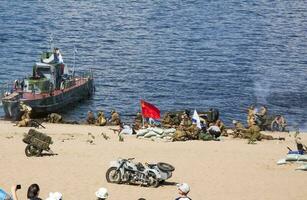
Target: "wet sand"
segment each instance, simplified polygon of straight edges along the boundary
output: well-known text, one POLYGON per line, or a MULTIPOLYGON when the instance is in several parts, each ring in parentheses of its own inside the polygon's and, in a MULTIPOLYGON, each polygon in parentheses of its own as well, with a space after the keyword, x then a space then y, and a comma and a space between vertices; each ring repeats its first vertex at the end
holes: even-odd
MULTIPOLYGON (((133 136, 125 136, 124 142, 119 142, 117 135, 107 127, 101 127, 82 125, 45 124, 46 129, 38 129, 42 132, 46 133, 52 137, 54 142, 50 148, 59 155, 39 157, 26 157, 24 151, 26 144, 22 143, 23 134, 27 132, 30 128, 19 128, 7 121, 0 121, 1 130, 0 139, 0 161, 1 165, 0 170, 1 177, 0 186, 8 191, 12 184, 21 184, 22 188, 18 193, 21 200, 25 199, 28 186, 33 183, 38 183, 41 188, 41 198, 45 199, 49 192, 60 191, 65 199, 95 199, 95 191, 100 187, 108 187, 110 200, 123 199, 135 200, 142 197, 148 200, 161 199, 174 199, 177 195, 177 190, 174 184, 178 182, 188 182, 191 187, 190 198, 202 200, 240 199, 245 200, 249 199, 296 200, 306 199, 307 193, 306 187, 307 172, 294 170, 300 165, 296 163, 280 166, 276 165, 276 161, 284 157, 287 152, 287 145, 295 150, 293 134, 290 138, 288 133, 269 133, 275 136, 285 136, 287 141, 261 141, 254 145, 248 145, 246 140, 228 138, 224 137, 222 141, 156 142, 138 139, 133 136), (176 168, 171 179, 164 185, 157 188, 149 188, 138 186, 110 184, 106 182, 105 173, 109 166, 109 162, 118 158, 136 157, 136 161, 145 162, 151 162, 162 161, 170 163, 176 168), (88 144, 88 132, 95 136, 94 144, 88 144), (111 139, 106 140, 101 136, 102 132, 107 134, 111 139)), ((303 141, 307 144, 307 134, 301 134, 303 141)))

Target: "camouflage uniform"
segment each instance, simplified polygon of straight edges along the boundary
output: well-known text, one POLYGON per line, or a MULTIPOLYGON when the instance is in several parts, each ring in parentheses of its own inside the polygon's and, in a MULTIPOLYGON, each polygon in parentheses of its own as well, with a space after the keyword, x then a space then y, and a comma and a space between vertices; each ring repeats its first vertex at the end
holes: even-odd
POLYGON ((121 123, 120 117, 118 113, 114 110, 111 112, 111 116, 110 123, 112 125, 120 125, 121 123))
POLYGON ((216 125, 219 127, 221 131, 221 135, 224 136, 228 136, 226 129, 226 127, 223 122, 219 119, 218 121, 217 119, 216 125))
POLYGON ((180 122, 180 126, 184 128, 187 128, 191 126, 192 125, 192 121, 188 118, 187 114, 184 114, 182 117, 182 121, 180 122))
POLYGON ((191 140, 198 139, 199 135, 200 129, 199 130, 196 124, 192 124, 186 131, 186 133, 188 137, 188 139, 193 139, 191 140))
POLYGON ((173 119, 173 125, 177 127, 178 126, 180 125, 180 117, 178 113, 174 116, 176 117, 173 117, 172 121, 173 119))
POLYGON ((244 138, 245 138, 249 139, 249 143, 252 143, 258 140, 259 141, 263 139, 270 140, 274 140, 274 137, 269 135, 261 134, 260 131, 261 131, 260 127, 254 124, 250 127, 250 128, 245 131, 244 138))
POLYGON ((30 121, 31 121, 30 117, 32 109, 31 107, 25 104, 23 103, 25 102, 20 102, 20 108, 21 106, 20 111, 24 112, 23 113, 23 114, 21 118, 21 122, 20 120, 17 124, 18 127, 26 127, 28 126, 30 121))
POLYGON ((246 132, 246 130, 247 130, 241 122, 233 120, 235 121, 233 121, 234 127, 234 133, 233 137, 235 138, 236 137, 242 137, 240 138, 244 137, 244 132, 246 132))
POLYGON ((134 129, 138 130, 139 129, 143 126, 142 122, 143 124, 143 118, 141 114, 141 113, 138 112, 136 115, 134 122, 134 129))
POLYGON ((173 141, 179 141, 194 140, 199 139, 200 128, 199 130, 196 125, 197 124, 193 124, 189 127, 179 127, 176 131, 173 137, 173 141))
POLYGON ((186 131, 185 131, 182 129, 177 129, 174 134, 173 137, 173 141, 184 141, 188 140, 188 135, 187 137, 186 131))
POLYGON ((105 126, 107 122, 106 118, 105 117, 103 112, 101 111, 99 111, 97 117, 95 125, 100 126, 105 126))
POLYGON ((253 124, 255 120, 255 113, 254 106, 250 106, 248 109, 248 114, 247 121, 248 127, 251 127, 253 124))
POLYGON ((95 117, 93 112, 92 111, 88 111, 87 118, 86 120, 88 124, 95 124, 95 117))
POLYGON ((162 126, 168 128, 170 128, 172 125, 172 119, 170 115, 171 114, 167 112, 163 117, 162 122, 162 126))
POLYGON ((22 102, 21 101, 20 106, 21 107, 20 111, 24 112, 21 118, 21 120, 28 119, 30 119, 30 117, 32 109, 31 107, 27 105, 22 102))
POLYGON ((56 113, 52 113, 48 115, 48 122, 53 123, 61 123, 62 121, 62 116, 56 113))
POLYGON ((32 119, 28 119, 26 118, 22 120, 17 123, 17 126, 20 127, 25 127, 29 126, 29 124, 31 120, 32 119))

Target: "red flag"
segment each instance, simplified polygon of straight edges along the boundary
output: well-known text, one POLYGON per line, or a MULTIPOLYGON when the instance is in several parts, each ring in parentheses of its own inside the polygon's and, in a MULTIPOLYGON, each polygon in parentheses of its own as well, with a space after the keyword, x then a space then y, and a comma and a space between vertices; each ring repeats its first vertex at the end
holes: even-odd
POLYGON ((147 118, 160 119, 160 110, 155 106, 143 100, 141 100, 141 105, 142 113, 143 117, 147 118))

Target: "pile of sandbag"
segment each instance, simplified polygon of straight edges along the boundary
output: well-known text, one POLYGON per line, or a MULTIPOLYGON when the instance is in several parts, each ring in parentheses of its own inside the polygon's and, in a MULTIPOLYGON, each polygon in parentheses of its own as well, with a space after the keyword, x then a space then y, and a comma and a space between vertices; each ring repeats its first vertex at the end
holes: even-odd
POLYGON ((307 171, 307 155, 305 154, 306 155, 298 154, 287 154, 286 158, 278 160, 277 164, 280 165, 286 164, 292 162, 296 162, 300 164, 304 164, 295 169, 298 170, 300 170, 307 171))
POLYGON ((174 133, 175 133, 176 129, 174 128, 165 129, 161 128, 153 127, 155 128, 149 127, 151 128, 142 129, 138 130, 136 136, 138 138, 143 138, 147 139, 156 140, 172 141, 174 133))

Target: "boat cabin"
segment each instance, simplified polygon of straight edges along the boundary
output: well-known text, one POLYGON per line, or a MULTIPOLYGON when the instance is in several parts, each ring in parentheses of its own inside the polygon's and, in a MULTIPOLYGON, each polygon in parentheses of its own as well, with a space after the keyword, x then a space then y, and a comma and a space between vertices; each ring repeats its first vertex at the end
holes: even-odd
POLYGON ((66 80, 68 82, 69 77, 68 72, 68 67, 63 63, 54 62, 54 57, 52 52, 44 52, 41 58, 41 62, 37 63, 33 66, 33 69, 32 76, 24 80, 24 92, 41 93, 49 93, 53 91, 54 90, 62 89, 66 80))

